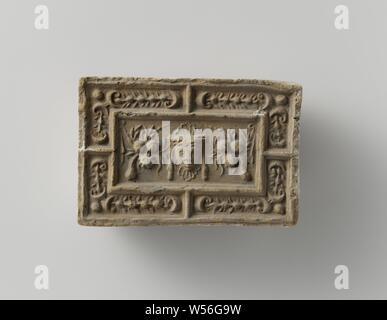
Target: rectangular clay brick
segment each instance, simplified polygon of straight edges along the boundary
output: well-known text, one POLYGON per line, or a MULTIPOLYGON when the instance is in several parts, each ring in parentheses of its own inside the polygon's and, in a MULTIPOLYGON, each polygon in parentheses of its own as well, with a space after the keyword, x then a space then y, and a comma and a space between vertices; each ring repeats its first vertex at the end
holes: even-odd
POLYGON ((233 225, 250 225, 269 224, 292 225, 296 223, 298 215, 299 175, 298 162, 299 122, 302 92, 301 86, 291 83, 254 80, 162 79, 122 78, 104 78, 88 77, 80 79, 79 90, 79 198, 78 220, 80 224, 94 226, 147 225, 212 225, 216 224, 233 225), (247 171, 242 175, 228 175, 228 164, 157 164, 143 165, 139 160, 139 133, 141 129, 152 128, 160 132, 162 121, 170 121, 171 130, 182 127, 192 133, 194 129, 246 129, 248 138, 247 149, 247 171))

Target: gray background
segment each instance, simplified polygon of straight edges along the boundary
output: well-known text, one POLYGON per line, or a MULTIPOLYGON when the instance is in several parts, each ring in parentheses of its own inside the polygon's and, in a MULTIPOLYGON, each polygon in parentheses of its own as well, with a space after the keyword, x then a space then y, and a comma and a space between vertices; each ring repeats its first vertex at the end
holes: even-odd
POLYGON ((387 92, 386 1, 345 1, 350 11, 350 31, 337 31, 334 27, 334 8, 342 1, 186 1, 182 0, 168 1, 20 1, 2 0, 0 25, 1 43, 0 57, 1 149, 0 298, 346 298, 387 298, 387 245, 386 182, 387 92), (304 97, 302 111, 300 220, 296 227, 200 227, 90 228, 77 226, 77 78, 87 75, 120 76, 247 78, 295 81, 304 86, 304 97), (41 32, 34 28, 34 7, 39 4, 47 4, 50 11, 50 30, 41 32), (37 291, 34 287, 34 266, 46 264, 50 271, 50 291, 37 291), (346 264, 350 271, 350 289, 338 291, 334 287, 334 266, 346 264))

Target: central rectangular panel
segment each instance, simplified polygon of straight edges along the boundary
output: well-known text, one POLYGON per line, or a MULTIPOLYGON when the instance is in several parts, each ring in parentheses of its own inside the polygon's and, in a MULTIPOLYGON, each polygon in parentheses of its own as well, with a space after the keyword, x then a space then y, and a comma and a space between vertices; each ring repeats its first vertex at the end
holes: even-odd
MULTIPOLYGON (((165 113, 116 111, 111 113, 113 126, 112 132, 114 151, 111 158, 112 164, 109 168, 115 168, 112 172, 109 187, 111 192, 127 190, 137 190, 161 189, 166 192, 170 191, 177 192, 184 190, 237 191, 241 189, 245 192, 250 192, 256 194, 262 193, 263 146, 265 138, 264 126, 260 125, 264 119, 257 114, 250 113, 241 115, 237 118, 229 117, 225 114, 199 115, 181 114, 170 112, 165 113), (241 175, 230 175, 229 170, 232 165, 227 162, 218 164, 217 157, 217 140, 207 141, 202 140, 202 163, 194 163, 194 129, 209 130, 215 134, 216 130, 222 130, 227 137, 227 129, 234 129, 236 133, 236 140, 238 144, 238 135, 239 129, 245 129, 247 133, 247 165, 246 172, 241 175), (185 129, 192 137, 192 150, 191 164, 185 164, 163 163, 162 158, 168 151, 162 140, 163 134, 171 135, 175 129, 185 129), (160 139, 157 147, 159 164, 155 163, 143 165, 140 160, 140 151, 145 143, 140 141, 140 132, 145 129, 151 129, 155 131, 160 139), (212 158, 214 163, 206 163, 204 145, 213 142, 212 158)), ((170 152, 176 145, 177 141, 170 141, 170 152)))

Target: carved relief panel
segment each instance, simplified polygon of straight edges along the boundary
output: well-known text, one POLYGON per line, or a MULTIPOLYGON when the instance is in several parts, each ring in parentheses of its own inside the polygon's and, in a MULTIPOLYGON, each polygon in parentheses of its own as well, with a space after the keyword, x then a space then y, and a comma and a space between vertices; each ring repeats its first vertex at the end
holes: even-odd
MULTIPOLYGON (((238 224, 242 225, 271 224, 293 225, 296 221, 298 213, 298 153, 299 117, 301 102, 301 86, 278 82, 246 80, 200 80, 180 79, 174 80, 123 78, 84 78, 80 80, 79 105, 80 127, 79 162, 79 223, 86 225, 143 225, 166 224, 238 224), (239 152, 241 138, 237 133, 245 130, 247 139, 246 150, 247 157, 246 168, 242 174, 231 175, 229 170, 237 165, 227 160, 222 163, 216 161, 219 151, 216 143, 222 139, 216 136, 209 156, 215 161, 209 162, 204 149, 198 156, 199 161, 188 163, 163 162, 165 154, 171 156, 170 150, 181 142, 170 139, 168 150, 163 138, 166 131, 184 130, 194 136, 196 130, 236 130, 235 151, 239 152), (145 145, 157 153, 160 161, 156 163, 144 163, 141 159, 141 152, 145 145), (144 130, 157 134, 157 138, 152 140, 141 139, 141 135, 144 130)), ((202 140, 203 149, 208 141, 202 140)))

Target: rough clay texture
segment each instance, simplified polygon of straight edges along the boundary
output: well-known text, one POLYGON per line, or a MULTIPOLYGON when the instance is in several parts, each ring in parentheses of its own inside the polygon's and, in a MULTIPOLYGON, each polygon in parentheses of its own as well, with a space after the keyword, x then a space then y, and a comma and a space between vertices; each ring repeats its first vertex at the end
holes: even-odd
MULTIPOLYGON (((302 94, 301 86, 291 83, 255 80, 187 79, 121 78, 107 78, 85 77, 79 82, 79 177, 78 220, 81 225, 99 226, 154 225, 259 225, 263 224, 294 225, 298 217, 299 183, 298 151, 299 147, 299 123, 302 94), (170 129, 183 128, 192 132, 196 129, 247 129, 247 171, 244 175, 232 176, 227 173, 230 164, 204 164, 144 164, 139 161, 139 150, 142 145, 139 139, 140 129, 151 128, 161 132, 162 121, 170 120, 170 129)), ((160 160, 162 152, 162 143, 159 144, 160 160)), ((216 145, 214 145, 214 159, 216 159, 216 145)))

